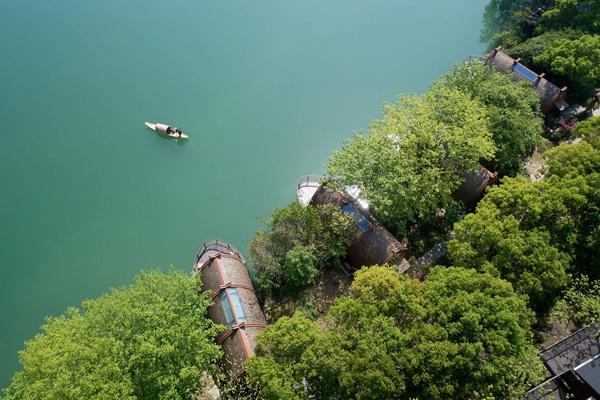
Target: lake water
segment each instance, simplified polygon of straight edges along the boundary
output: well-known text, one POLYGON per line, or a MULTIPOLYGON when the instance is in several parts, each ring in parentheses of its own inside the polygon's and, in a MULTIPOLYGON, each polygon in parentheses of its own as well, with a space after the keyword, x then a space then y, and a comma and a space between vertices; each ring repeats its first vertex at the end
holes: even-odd
POLYGON ((346 139, 380 115, 382 102, 392 100, 400 92, 421 92, 456 61, 484 50, 478 39, 485 0, 291 0, 159 0, 151 1, 1 0, 0 5, 0 121, 2 128, 0 147, 0 386, 4 386, 17 368, 17 353, 26 339, 34 335, 46 315, 54 315, 113 286, 128 284, 139 270, 174 265, 189 271, 198 245, 207 237, 222 237, 246 252, 247 242, 258 225, 256 218, 293 199, 297 179, 304 174, 320 174, 328 155, 346 139), (158 121, 179 125, 192 137, 188 144, 181 144, 156 136, 144 127, 143 121, 158 121))

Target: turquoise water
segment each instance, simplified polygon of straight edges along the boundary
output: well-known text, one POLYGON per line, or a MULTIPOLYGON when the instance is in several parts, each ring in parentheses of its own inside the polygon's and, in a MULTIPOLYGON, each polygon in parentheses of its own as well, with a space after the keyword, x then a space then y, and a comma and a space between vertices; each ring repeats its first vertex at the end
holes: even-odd
POLYGON ((48 316, 115 286, 127 284, 140 269, 174 264, 188 271, 198 246, 206 237, 226 238, 244 251, 257 222, 256 218, 293 199, 296 180, 302 175, 320 173, 329 153, 380 114, 381 104, 401 92, 421 92, 456 61, 484 50, 478 39, 485 0, 342 0, 267 1, 199 0, 144 1, 6 0, 0 1, 0 121, 2 128, 0 148, 0 269, 0 386, 4 386, 17 367, 17 352, 48 316), (155 136, 143 126, 144 120, 177 124, 192 136, 188 144, 181 144, 155 136))

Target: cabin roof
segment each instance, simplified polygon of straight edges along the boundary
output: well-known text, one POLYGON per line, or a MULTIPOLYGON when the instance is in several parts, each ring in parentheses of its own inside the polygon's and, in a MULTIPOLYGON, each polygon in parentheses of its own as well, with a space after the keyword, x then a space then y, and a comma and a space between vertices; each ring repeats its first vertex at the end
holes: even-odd
POLYGON ((484 58, 499 71, 505 73, 510 74, 514 79, 531 83, 532 86, 539 96, 542 108, 545 112, 549 111, 552 107, 555 101, 564 95, 566 88, 562 89, 551 82, 544 78, 544 74, 539 74, 533 71, 510 56, 497 48, 484 58))
POLYGON ((600 322, 587 328, 578 331, 542 351, 540 355, 552 377, 530 390, 525 395, 525 400, 564 400, 574 398, 596 398, 600 393, 600 322))
POLYGON ((550 372, 556 376, 572 368, 576 367, 585 361, 600 353, 600 324, 596 324, 584 329, 579 330, 565 339, 547 348, 541 353, 541 357, 550 372))
POLYGON ((311 199, 311 204, 317 205, 326 204, 331 204, 339 207, 341 211, 353 219, 355 230, 355 237, 347 250, 346 259, 353 268, 358 269, 364 266, 387 263, 400 266, 402 271, 406 270, 408 265, 404 257, 408 255, 408 249, 378 222, 368 209, 361 207, 357 200, 344 192, 328 186, 328 182, 324 182, 315 193, 311 199))

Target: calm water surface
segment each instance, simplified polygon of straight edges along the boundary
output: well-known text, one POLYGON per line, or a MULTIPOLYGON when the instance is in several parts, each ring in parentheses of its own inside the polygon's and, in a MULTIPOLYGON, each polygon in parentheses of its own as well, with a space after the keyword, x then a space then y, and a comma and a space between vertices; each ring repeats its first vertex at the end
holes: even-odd
POLYGON ((223 237, 244 250, 260 216, 293 199, 296 180, 305 173, 320 173, 329 153, 380 114, 381 104, 401 92, 421 92, 455 61, 484 50, 478 39, 482 11, 487 0, 305 0, 297 1, 169 0, 151 1, 1 0, 0 5, 0 121, 2 128, 0 147, 0 386, 4 386, 17 368, 17 351, 43 322, 44 315, 54 315, 88 297, 96 296, 110 287, 126 284, 142 269, 175 265, 189 271, 197 247, 206 237, 223 237), (193 137, 185 146, 153 135, 143 125, 144 120, 178 124, 193 137))

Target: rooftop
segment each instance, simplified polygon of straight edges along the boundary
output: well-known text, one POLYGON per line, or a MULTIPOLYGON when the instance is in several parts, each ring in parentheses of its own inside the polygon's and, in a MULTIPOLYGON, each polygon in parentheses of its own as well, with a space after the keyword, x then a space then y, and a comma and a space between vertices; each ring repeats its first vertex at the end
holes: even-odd
POLYGON ((521 59, 513 59, 512 57, 496 48, 493 52, 486 56, 486 60, 494 66, 498 71, 512 75, 516 80, 530 82, 533 88, 537 93, 540 99, 543 111, 548 112, 557 100, 565 96, 566 88, 561 88, 544 78, 545 74, 538 74, 519 62, 521 59))

